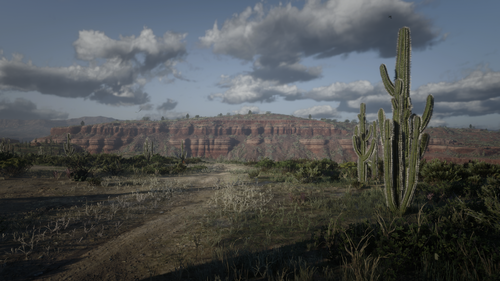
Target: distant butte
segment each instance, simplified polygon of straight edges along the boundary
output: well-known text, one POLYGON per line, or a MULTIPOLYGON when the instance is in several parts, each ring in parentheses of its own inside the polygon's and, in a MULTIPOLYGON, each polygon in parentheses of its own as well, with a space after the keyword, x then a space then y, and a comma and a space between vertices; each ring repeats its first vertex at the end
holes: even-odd
MULTIPOLYGON (((87 150, 92 154, 99 153, 120 153, 134 155, 142 153, 144 143, 147 136, 154 146, 154 152, 166 156, 176 155, 180 150, 181 142, 183 140, 188 157, 224 158, 230 160, 256 160, 267 157, 276 161, 305 158, 310 159, 329 158, 338 163, 349 161, 356 161, 357 157, 352 148, 352 132, 355 124, 341 122, 335 123, 277 114, 251 114, 243 115, 185 119, 178 121, 123 121, 85 126, 55 127, 50 130, 50 136, 39 138, 31 143, 34 147, 48 138, 57 143, 65 143, 67 133, 71 133, 71 141, 80 151, 87 150)), ((480 146, 464 143, 470 136, 500 144, 500 133, 483 130, 466 129, 426 128, 431 137, 430 143, 424 157, 428 161, 436 158, 457 163, 464 163, 471 159, 500 165, 500 146, 480 146)), ((379 156, 382 157, 382 150, 379 148, 379 156)))

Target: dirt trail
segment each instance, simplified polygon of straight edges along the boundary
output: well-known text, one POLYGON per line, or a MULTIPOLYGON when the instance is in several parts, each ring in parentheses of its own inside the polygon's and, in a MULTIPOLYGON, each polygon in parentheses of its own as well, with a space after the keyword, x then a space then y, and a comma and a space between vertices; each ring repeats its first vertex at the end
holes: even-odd
MULTIPOLYGON (((57 262, 46 266, 42 271, 32 272, 28 270, 21 271, 24 276, 21 280, 141 280, 174 271, 179 266, 178 259, 178 254, 187 251, 191 253, 197 250, 192 238, 193 230, 200 226, 200 221, 206 214, 205 202, 217 191, 213 188, 218 183, 235 181, 238 176, 229 172, 233 170, 243 170, 248 168, 241 165, 227 164, 215 164, 224 168, 217 172, 193 174, 179 177, 158 177, 162 181, 177 181, 177 187, 183 187, 181 193, 176 193, 153 214, 145 215, 139 224, 116 237, 108 239, 97 246, 89 246, 85 249, 75 249, 57 262)), ((38 204, 43 204, 45 198, 52 198, 57 195, 63 198, 62 192, 66 187, 57 187, 61 183, 51 179, 32 179, 20 178, 3 181, 4 187, 0 188, 1 198, 5 200, 29 200, 31 196, 38 204)), ((114 192, 122 194, 135 189, 135 187, 125 187, 114 192)), ((32 204, 17 204, 23 206, 18 211, 25 211, 31 209, 32 204)), ((58 170, 53 167, 41 167, 34 167, 34 170, 58 170)), ((240 178, 245 178, 245 174, 239 174, 240 178)))
POLYGON ((174 205, 157 218, 146 222, 142 225, 84 254, 79 261, 62 268, 62 271, 42 280, 140 280, 175 270, 175 264, 164 262, 174 256, 177 250, 173 247, 165 247, 160 245, 180 246, 188 251, 196 251, 193 242, 187 245, 183 245, 183 233, 189 233, 189 229, 199 222, 187 220, 191 216, 203 217, 204 212, 203 204, 215 192, 210 188, 203 188, 198 191, 192 191, 177 199, 174 205))
MULTIPOLYGON (((77 257, 78 261, 67 265, 39 280, 140 280, 174 271, 179 266, 176 261, 178 252, 189 251, 197 251, 194 242, 185 237, 185 233, 192 233, 192 228, 200 224, 199 220, 189 220, 190 216, 202 219, 206 212, 205 202, 212 197, 215 191, 213 188, 218 180, 229 181, 237 177, 228 171, 244 169, 243 166, 228 164, 224 164, 224 172, 205 174, 197 174, 174 178, 179 184, 189 187, 182 194, 173 197, 170 201, 171 205, 166 208, 161 214, 150 220, 146 221, 141 225, 97 247, 92 249, 77 257)), ((172 180, 172 178, 159 177, 160 180, 172 180)))

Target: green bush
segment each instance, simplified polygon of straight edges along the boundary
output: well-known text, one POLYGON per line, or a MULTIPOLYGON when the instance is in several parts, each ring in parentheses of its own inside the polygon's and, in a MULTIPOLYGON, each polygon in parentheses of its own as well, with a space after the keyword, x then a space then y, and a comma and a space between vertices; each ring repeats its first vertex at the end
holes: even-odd
POLYGON ((97 157, 92 155, 86 151, 82 154, 77 153, 69 157, 65 157, 63 160, 64 165, 70 170, 70 176, 76 181, 85 181, 89 176, 93 170, 97 168, 95 162, 97 157))
POLYGON ((354 162, 347 162, 339 164, 340 172, 340 177, 342 178, 353 179, 357 179, 358 175, 357 174, 357 164, 354 162))
POLYGON ((18 176, 26 172, 32 167, 32 163, 29 161, 24 159, 16 158, 11 158, 9 159, 0 161, 0 173, 1 175, 5 175, 9 177, 13 177, 18 176))
POLYGON ((267 168, 269 169, 274 167, 275 165, 275 161, 270 159, 266 157, 255 164, 256 167, 262 167, 267 168))

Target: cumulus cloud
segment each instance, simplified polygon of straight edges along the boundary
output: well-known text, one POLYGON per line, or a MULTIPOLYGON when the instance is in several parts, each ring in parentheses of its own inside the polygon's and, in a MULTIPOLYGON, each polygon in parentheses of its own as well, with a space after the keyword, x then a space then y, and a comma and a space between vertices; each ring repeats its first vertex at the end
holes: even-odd
MULTIPOLYGON (((321 77, 322 67, 308 67, 298 64, 303 57, 326 58, 339 55, 346 56, 352 52, 377 51, 382 59, 395 56, 394 37, 401 26, 409 26, 412 31, 412 49, 420 50, 444 40, 445 36, 438 38, 440 32, 432 30, 432 22, 415 12, 413 4, 398 0, 382 0, 378 1, 364 0, 343 1, 331 0, 324 2, 317 0, 308 0, 301 11, 289 3, 285 6, 274 7, 265 13, 262 3, 257 3, 252 10, 250 6, 244 11, 225 21, 220 30, 216 20, 212 29, 206 31, 204 36, 199 38, 199 45, 203 47, 211 47, 214 53, 229 56, 246 61, 253 61, 253 71, 247 74, 263 86, 256 85, 251 94, 247 92, 243 93, 241 98, 236 98, 232 92, 217 96, 224 97, 223 102, 274 101, 267 89, 269 81, 279 85, 290 83, 309 81, 321 77), (386 16, 390 14, 394 18, 390 21, 386 16)), ((235 77, 236 81, 241 77, 235 77)))
POLYGON ((247 102, 272 102, 276 100, 276 96, 281 96, 289 99, 293 99, 301 94, 296 86, 280 85, 275 81, 264 81, 261 79, 252 77, 251 75, 239 75, 233 78, 222 75, 221 80, 218 84, 220 87, 229 89, 222 93, 212 94, 208 96, 208 100, 221 99, 222 102, 230 104, 239 104, 247 102))
POLYGON ((319 106, 314 106, 309 108, 297 110, 293 112, 294 117, 295 116, 304 117, 308 117, 310 113, 312 118, 340 118, 341 116, 337 111, 334 107, 333 109, 330 105, 321 105, 319 106))
POLYGON ((243 115, 248 114, 249 110, 253 113, 251 114, 258 114, 260 113, 260 109, 258 107, 254 106, 244 106, 237 110, 232 111, 234 115, 235 114, 241 114, 243 115))
POLYGON ((22 98, 16 98, 14 102, 11 102, 5 99, 0 101, 0 119, 20 119, 24 120, 35 119, 67 119, 69 115, 68 113, 63 113, 48 109, 38 109, 36 104, 29 100, 22 98))
POLYGON ((79 38, 73 43, 77 58, 88 63, 88 66, 74 65, 67 67, 38 67, 33 65, 31 61, 23 62, 23 56, 19 54, 14 54, 12 59, 8 60, 2 56, 0 62, 0 90, 35 91, 45 94, 71 98, 81 97, 85 99, 95 100, 96 102, 115 106, 126 105, 144 104, 150 101, 148 94, 144 92, 143 88, 145 84, 154 78, 166 79, 169 74, 179 79, 184 79, 181 74, 174 67, 177 62, 182 60, 186 53, 186 47, 182 41, 186 35, 170 32, 166 32, 163 37, 156 37, 151 30, 145 27, 139 36, 122 37, 118 40, 111 39, 102 32, 85 30, 79 32, 79 38), (100 65, 96 62, 104 60, 100 65))

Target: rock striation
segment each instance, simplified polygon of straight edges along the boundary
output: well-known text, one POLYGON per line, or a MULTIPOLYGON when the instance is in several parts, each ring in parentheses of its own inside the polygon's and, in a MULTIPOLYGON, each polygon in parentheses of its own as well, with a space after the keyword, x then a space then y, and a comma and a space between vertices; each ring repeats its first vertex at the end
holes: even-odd
MULTIPOLYGON (((66 135, 71 133, 71 143, 81 150, 86 150, 93 154, 98 153, 119 153, 134 155, 141 153, 146 139, 153 142, 154 152, 166 156, 178 155, 183 141, 188 157, 218 158, 244 160, 256 160, 266 157, 278 161, 303 158, 314 159, 328 158, 340 163, 348 161, 356 161, 357 157, 352 146, 352 128, 339 128, 335 125, 324 121, 304 119, 287 115, 270 114, 268 115, 242 115, 207 118, 186 119, 179 121, 150 121, 114 122, 102 124, 66 127, 55 127, 50 130, 50 136, 38 138, 38 143, 33 141, 31 145, 37 145, 45 139, 50 139, 56 143, 66 143, 66 135)), ((443 138, 443 133, 430 131, 431 139, 424 158, 428 161, 436 158, 458 163, 464 163, 471 159, 500 164, 500 147, 486 147, 468 146, 454 139, 443 138)), ((382 150, 379 142, 379 156, 382 157, 382 150)))

